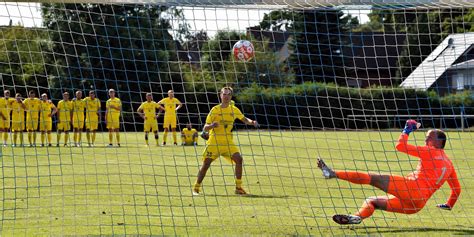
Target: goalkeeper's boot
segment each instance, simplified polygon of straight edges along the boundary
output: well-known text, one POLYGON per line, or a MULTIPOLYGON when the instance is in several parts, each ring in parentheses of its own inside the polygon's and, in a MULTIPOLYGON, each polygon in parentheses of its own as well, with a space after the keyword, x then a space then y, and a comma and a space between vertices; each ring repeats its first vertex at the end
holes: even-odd
POLYGON ((334 215, 332 220, 341 225, 352 224, 359 224, 362 222, 362 218, 358 216, 354 215, 334 215))
POLYGON ((335 172, 329 167, 326 165, 324 161, 320 158, 318 158, 318 167, 322 170, 323 174, 323 176, 327 179, 335 178, 337 177, 335 172))
POLYGON ((240 195, 246 195, 247 193, 244 189, 240 187, 241 188, 237 187, 236 186, 235 193, 235 194, 240 195))

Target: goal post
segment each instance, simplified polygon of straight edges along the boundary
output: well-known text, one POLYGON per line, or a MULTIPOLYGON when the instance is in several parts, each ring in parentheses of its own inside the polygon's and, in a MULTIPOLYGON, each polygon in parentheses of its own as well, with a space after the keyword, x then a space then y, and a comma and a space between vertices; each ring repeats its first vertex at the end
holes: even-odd
POLYGON ((97 1, 47 0, 37 1, 0 2, 0 80, 2 84, 0 103, 0 136, 2 142, 0 178, 0 234, 7 236, 52 235, 367 235, 439 233, 468 235, 473 233, 473 174, 474 69, 474 3, 460 0, 421 0, 410 2, 379 0, 362 1, 344 0, 307 1, 259 0, 154 1, 118 0, 97 1), (367 185, 352 184, 340 179, 325 179, 318 165, 319 156, 333 169, 404 176, 416 170, 419 159, 397 151, 395 147, 407 119, 417 119, 423 126, 409 136, 409 144, 425 146, 425 135, 429 129, 445 129, 448 138, 445 151, 456 169, 462 192, 452 211, 441 210, 435 205, 445 203, 452 191, 446 183, 427 201, 423 209, 411 216, 377 210, 359 225, 342 228, 331 219, 336 214, 355 214, 369 197, 390 197, 387 193, 367 185), (225 140, 213 154, 201 135, 206 122, 216 122, 225 140), (233 56, 233 45, 240 40, 250 41, 255 49, 253 57, 244 63, 233 56), (201 185, 195 186, 205 159, 220 155, 211 165, 201 185), (220 93, 223 87, 233 87, 229 113, 220 93), (165 111, 146 102, 150 95, 165 111), (243 161, 243 176, 238 178, 240 157, 243 161), (246 124, 234 117, 242 118, 237 109, 249 120, 246 124), (247 195, 235 194, 241 187, 247 195))

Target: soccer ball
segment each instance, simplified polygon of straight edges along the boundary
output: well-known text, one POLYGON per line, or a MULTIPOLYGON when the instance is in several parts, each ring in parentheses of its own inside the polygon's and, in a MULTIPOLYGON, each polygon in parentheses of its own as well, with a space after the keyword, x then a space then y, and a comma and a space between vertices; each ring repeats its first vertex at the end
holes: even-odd
POLYGON ((208 140, 209 138, 209 132, 205 131, 202 131, 201 134, 201 138, 205 139, 203 140, 208 140))
POLYGON ((233 53, 235 60, 242 61, 246 62, 253 58, 255 54, 253 44, 249 41, 245 40, 241 40, 234 44, 233 49, 233 53))

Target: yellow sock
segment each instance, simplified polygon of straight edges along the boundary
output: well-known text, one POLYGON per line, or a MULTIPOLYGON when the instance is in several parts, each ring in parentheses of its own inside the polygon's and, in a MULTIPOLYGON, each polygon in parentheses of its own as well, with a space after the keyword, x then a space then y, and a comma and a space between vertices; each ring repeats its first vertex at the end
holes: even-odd
POLYGON ((96 134, 95 130, 92 134, 92 143, 94 143, 96 138, 96 134))
POLYGON ((120 132, 116 132, 116 139, 118 144, 120 144, 120 132))
POLYGON ((195 190, 199 191, 201 187, 201 184, 196 181, 194 185, 194 190, 195 190))
POLYGON ((65 133, 64 144, 67 144, 69 139, 69 133, 65 133))
POLYGON ((52 142, 52 134, 50 133, 47 134, 48 140, 48 144, 51 144, 52 142))
POLYGON ((41 133, 41 144, 44 144, 45 140, 46 134, 42 133, 41 133))
POLYGON ((58 131, 57 133, 57 144, 61 143, 60 142, 61 135, 58 131))
POLYGON ((37 135, 36 132, 33 132, 33 144, 37 143, 36 142, 37 135))
POLYGON ((13 137, 13 141, 16 146, 17 142, 18 134, 15 132, 14 131, 13 137))
POLYGON ((237 179, 235 180, 236 188, 241 188, 242 186, 242 180, 241 179, 237 179))
POLYGON ((77 136, 78 138, 77 132, 74 132, 73 137, 74 143, 77 143, 77 136))
POLYGON ((4 142, 6 143, 8 140, 8 132, 4 132, 3 137, 4 142))
POLYGON ((89 145, 91 143, 90 138, 90 132, 86 132, 87 143, 88 141, 89 145))
POLYGON ((23 145, 23 139, 24 141, 23 136, 23 132, 20 132, 20 144, 23 145))
POLYGON ((177 143, 177 135, 176 131, 171 132, 173 133, 173 137, 174 143, 177 143))
POLYGON ((28 141, 31 145, 32 143, 32 132, 28 132, 28 141))
POLYGON ((82 141, 82 132, 79 132, 78 135, 78 143, 81 143, 82 141))
POLYGON ((109 132, 109 144, 112 144, 113 140, 113 133, 111 132, 109 132))
POLYGON ((168 133, 168 131, 165 131, 163 137, 163 142, 165 142, 166 144, 168 133))

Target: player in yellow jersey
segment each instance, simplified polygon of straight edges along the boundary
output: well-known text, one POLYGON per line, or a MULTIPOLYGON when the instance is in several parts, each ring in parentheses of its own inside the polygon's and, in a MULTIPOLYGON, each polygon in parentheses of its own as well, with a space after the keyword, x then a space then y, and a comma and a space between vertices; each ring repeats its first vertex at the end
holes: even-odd
POLYGON ((28 139, 30 147, 35 146, 36 144, 36 132, 38 129, 39 115, 41 103, 41 100, 37 98, 35 93, 32 89, 28 94, 28 98, 24 100, 24 104, 25 104, 27 110, 26 113, 26 129, 28 133, 28 139))
POLYGON ((202 182, 212 162, 221 155, 235 164, 235 170, 236 186, 235 193, 239 195, 247 194, 242 187, 242 181, 243 159, 238 148, 234 143, 233 138, 232 131, 235 119, 239 119, 244 123, 248 125, 258 126, 257 121, 246 118, 236 106, 231 104, 233 89, 230 87, 225 87, 221 89, 220 94, 221 104, 213 107, 208 115, 206 119, 206 123, 203 129, 205 131, 210 131, 208 140, 203 155, 203 162, 193 189, 193 195, 199 195, 202 182))
POLYGON ((47 133, 47 142, 48 146, 52 146, 52 137, 51 133, 52 129, 52 116, 53 116, 57 113, 57 109, 56 107, 51 100, 49 100, 47 95, 48 94, 44 93, 41 96, 41 100, 39 125, 39 129, 41 132, 41 147, 45 146, 45 141, 46 135, 47 133))
POLYGON ((20 146, 23 146, 23 131, 25 128, 25 113, 26 107, 22 100, 21 94, 17 92, 15 99, 11 104, 12 114, 12 124, 11 128, 13 133, 13 145, 11 146, 17 146, 17 144, 18 132, 20 135, 20 146))
POLYGON ((84 99, 86 111, 86 118, 85 122, 86 126, 86 135, 89 147, 94 146, 95 141, 96 137, 96 131, 97 131, 100 118, 100 106, 101 108, 100 100, 96 98, 95 92, 93 91, 89 91, 89 96, 84 99))
POLYGON ((192 128, 192 124, 190 123, 188 123, 186 128, 183 129, 181 133, 182 143, 183 147, 185 145, 192 145, 196 146, 197 144, 198 137, 198 133, 196 129, 192 128))
POLYGON ((0 98, 0 135, 3 139, 3 146, 7 146, 8 134, 10 127, 10 123, 11 103, 16 100, 12 98, 10 98, 10 91, 5 89, 4 93, 4 97, 0 98))
POLYGON ((72 119, 74 135, 74 146, 78 147, 81 146, 82 136, 82 132, 84 128, 84 119, 85 102, 82 98, 82 91, 76 91, 75 95, 77 96, 72 100, 73 115, 72 119))
POLYGON ((120 124, 120 117, 122 106, 121 100, 115 96, 115 92, 114 88, 109 90, 109 95, 110 99, 106 101, 106 120, 105 120, 107 127, 109 131, 109 147, 113 147, 113 131, 114 133, 115 131, 117 144, 120 148, 120 136, 119 132, 120 124))
POLYGON ((173 134, 174 144, 177 145, 176 127, 177 123, 177 110, 178 110, 182 107, 182 103, 176 98, 174 96, 174 91, 169 89, 168 93, 168 97, 161 100, 157 103, 164 107, 165 111, 163 126, 164 130, 163 141, 163 145, 167 145, 166 144, 169 128, 171 127, 172 132, 173 134))
POLYGON ((157 119, 159 115, 158 113, 157 115, 157 109, 159 109, 163 110, 164 108, 160 105, 157 103, 153 101, 153 98, 151 93, 147 93, 146 96, 146 102, 143 102, 137 110, 138 114, 144 119, 144 123, 145 141, 147 146, 149 145, 148 140, 148 134, 151 130, 154 134, 155 140, 156 141, 156 145, 159 145, 158 140, 159 139, 158 132, 158 128, 157 119))
POLYGON ((58 120, 57 129, 57 146, 59 146, 60 141, 62 132, 65 132, 64 142, 64 146, 68 146, 67 145, 69 138, 69 132, 71 128, 72 114, 72 103, 69 99, 69 93, 64 91, 63 96, 63 100, 59 101, 57 107, 59 116, 58 120))

